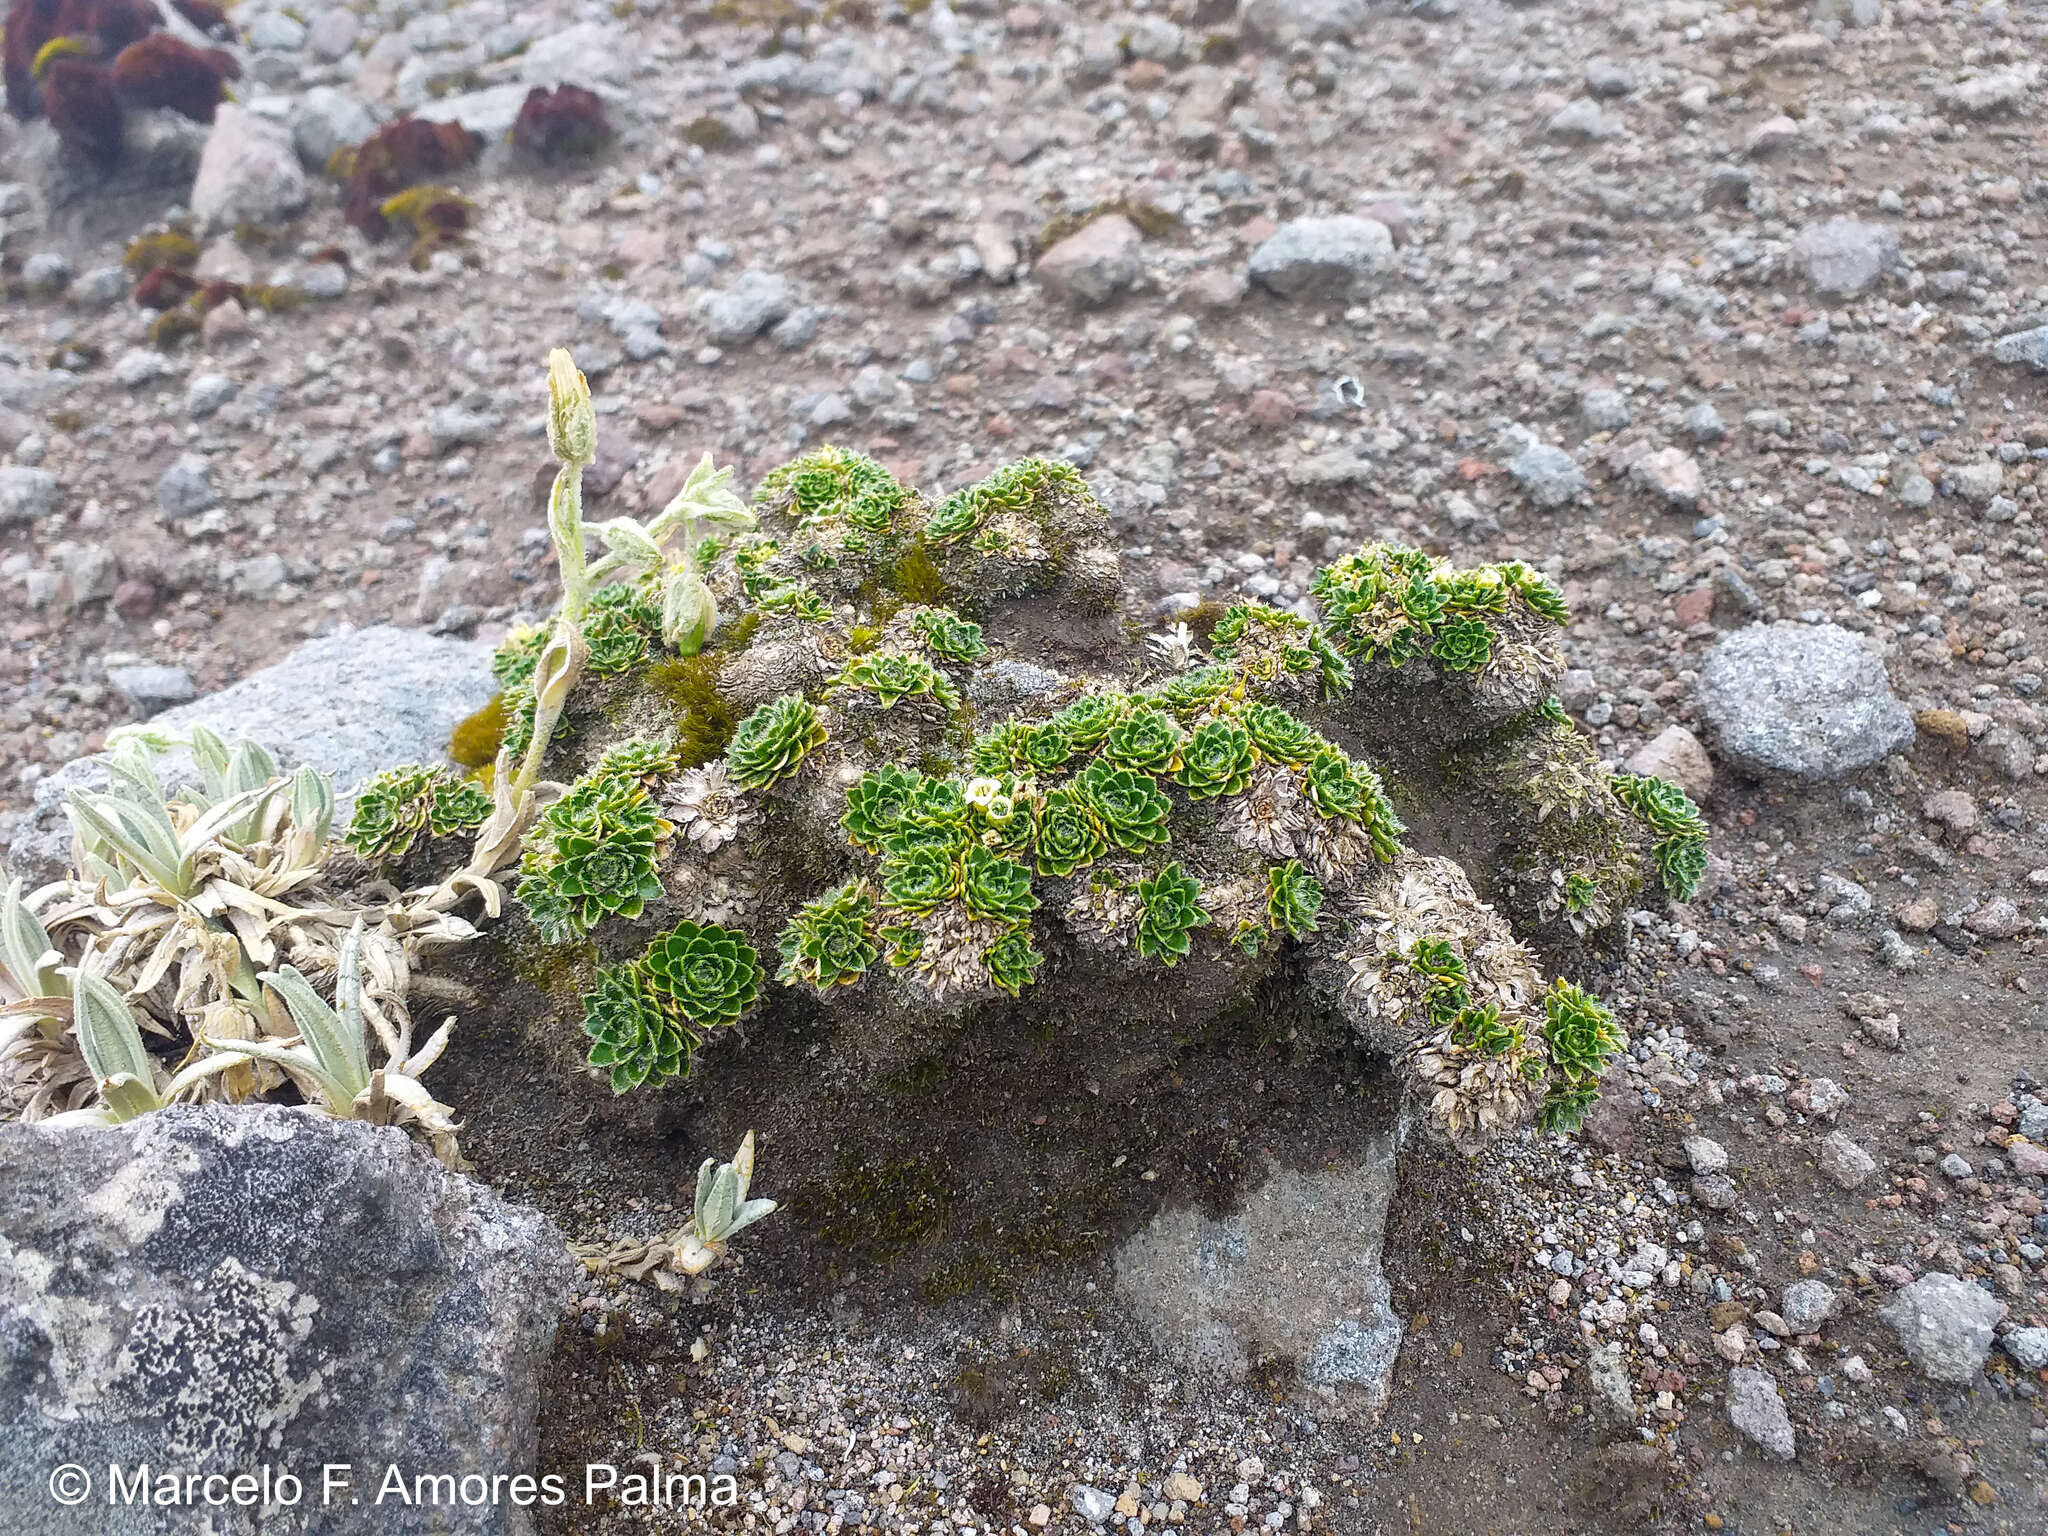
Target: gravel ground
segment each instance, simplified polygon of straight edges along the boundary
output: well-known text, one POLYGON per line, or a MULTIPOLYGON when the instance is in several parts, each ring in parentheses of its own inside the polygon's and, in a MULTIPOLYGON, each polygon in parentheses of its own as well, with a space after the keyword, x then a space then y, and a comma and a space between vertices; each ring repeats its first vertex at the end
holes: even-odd
POLYGON ((570 80, 604 92, 621 138, 596 166, 536 167, 495 148, 459 185, 478 207, 471 237, 421 270, 345 226, 329 182, 204 244, 202 274, 301 281, 324 296, 288 313, 216 311, 199 336, 160 354, 117 271, 124 246, 188 189, 36 213, 33 135, 0 124, 7 320, 0 342, 1 823, 114 724, 241 676, 305 637, 388 620, 485 638, 553 600, 540 509, 542 353, 566 343, 593 377, 603 415, 595 513, 658 504, 706 448, 751 478, 810 444, 841 441, 942 492, 1027 452, 1071 458, 1114 511, 1143 608, 1166 615, 1210 594, 1299 602, 1315 564, 1372 536, 1542 566, 1574 604, 1564 702, 1613 762, 1654 762, 1706 803, 1717 857, 1695 905, 1639 915, 1636 957, 1607 984, 1638 1046, 1580 1144, 1515 1144, 1474 1165, 1413 1147, 1387 1259, 1410 1334, 1387 1422, 1368 1432, 1319 1424, 1274 1388, 1175 1382, 1075 1284, 1016 1314, 791 1318, 739 1276, 687 1305, 603 1290, 584 1327, 622 1318, 661 1394, 572 1346, 549 1414, 551 1453, 730 1458, 753 1529, 895 1531, 1178 1522, 1194 1528, 2040 1531, 2047 1523, 2048 1278, 2041 940, 2048 738, 2035 653, 2048 591, 2037 476, 2048 455, 2048 160, 2038 79, 2048 12, 2035 4, 1604 5, 1260 0, 1163 6, 416 5, 286 13, 245 0, 246 107, 310 145, 400 107, 473 113, 494 84, 570 80), (1959 1275, 1997 1316, 1989 1359, 1943 1381, 1878 1309, 1930 1273, 1959 1275), (1774 727, 1771 696, 1807 682, 1830 697, 1774 727))

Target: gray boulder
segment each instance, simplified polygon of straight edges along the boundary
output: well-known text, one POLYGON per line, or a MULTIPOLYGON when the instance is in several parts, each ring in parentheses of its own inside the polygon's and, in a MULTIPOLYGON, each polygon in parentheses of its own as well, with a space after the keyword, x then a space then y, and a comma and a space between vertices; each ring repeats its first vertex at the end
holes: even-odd
POLYGON ((1697 692, 1702 714, 1722 756, 1752 775, 1789 774, 1811 781, 1838 779, 1908 747, 1915 731, 1912 715, 1892 693, 1882 659, 1859 635, 1838 626, 1783 623, 1751 625, 1716 644, 1703 661, 1697 692))
MULTIPOLYGON (((172 1107, 110 1130, 0 1125, 0 1379, 0 1519, 8 1530, 52 1536, 153 1536, 166 1531, 347 1533, 365 1529, 364 1513, 387 1466, 456 1477, 531 1474, 536 1459, 539 1377, 580 1270, 547 1218, 445 1168, 398 1130, 335 1120, 302 1107, 172 1107), (303 1480, 297 1507, 165 1510, 108 1499, 109 1467, 244 1474, 267 1464, 303 1480), (86 1499, 68 1510, 50 1497, 52 1470, 67 1465, 84 1470, 86 1499), (322 1501, 322 1467, 351 1465, 351 1489, 322 1501)), ((527 1532, 532 1516, 503 1503, 451 1508, 383 1501, 373 1521, 379 1532, 527 1532)))
POLYGON ((2012 1329, 1999 1341, 2002 1348, 2024 1370, 2037 1371, 2048 1367, 2048 1327, 2035 1326, 2012 1329))
POLYGON ((1819 1158, 1822 1169, 1836 1184, 1845 1189, 1858 1188, 1877 1172, 1877 1163, 1873 1157, 1844 1133, 1836 1131, 1829 1134, 1823 1142, 1819 1158))
POLYGON ((1615 1428, 1633 1426, 1639 1411, 1620 1341, 1610 1341, 1589 1351, 1585 1379, 1590 1393, 1596 1418, 1605 1426, 1615 1428))
POLYGON ((0 527, 31 525, 51 515, 59 508, 59 489, 56 477, 46 470, 14 465, 0 466, 0 527))
MULTIPOLYGON (((173 733, 202 723, 230 738, 246 734, 271 749, 285 768, 307 761, 335 775, 340 817, 346 818, 355 787, 373 773, 401 762, 442 762, 453 727, 487 701, 495 689, 488 670, 489 646, 385 626, 306 641, 283 660, 222 690, 156 716, 156 725, 173 733)), ((77 759, 38 782, 33 805, 15 831, 7 866, 33 887, 60 876, 68 865, 71 834, 62 806, 71 788, 104 788, 105 769, 88 759, 77 759)), ((167 784, 191 774, 189 760, 176 752, 158 763, 167 784)))
POLYGON ((1931 1379, 1961 1386, 1975 1381, 1992 1347, 1995 1326, 2005 1313, 2005 1305, 1983 1288, 1945 1272, 1930 1272, 1901 1289, 1895 1298, 1877 1313, 1893 1329, 1910 1361, 1931 1379))
POLYGON ((173 707, 190 702, 195 697, 195 684, 186 668, 157 664, 138 664, 111 668, 107 672, 108 682, 126 699, 136 719, 150 719, 173 707))
POLYGON ((1895 233, 1887 226, 1846 218, 1837 218, 1803 229, 1793 241, 1788 254, 1795 267, 1804 274, 1811 286, 1821 294, 1846 297, 1862 292, 1900 264, 1900 251, 1895 233))
POLYGON ((1796 1454, 1795 1433, 1774 1379, 1768 1372, 1750 1367, 1738 1367, 1731 1372, 1728 1399, 1728 1413, 1731 1424, 1757 1444, 1769 1456, 1778 1460, 1792 1460, 1796 1454))
MULTIPOLYGON (((377 119, 363 102, 330 86, 321 85, 310 88, 294 107, 290 120, 293 144, 301 163, 311 172, 322 173, 335 151, 345 146, 359 144, 377 129, 377 119)), ((333 13, 353 19, 352 13, 342 11, 333 13)))
POLYGON ((1384 275, 1393 268, 1395 248, 1391 231, 1377 220, 1348 216, 1292 219, 1264 241, 1252 255, 1247 273, 1252 282, 1283 298, 1308 297, 1343 298, 1367 281, 1384 275))
POLYGON ((485 140, 485 166, 487 170, 502 143, 511 130, 531 87, 515 82, 447 96, 421 104, 416 114, 424 120, 436 122, 456 122, 485 140))
POLYGON ((1033 274, 1043 286, 1071 304, 1083 307, 1101 306, 1131 287, 1141 273, 1141 234, 1135 225, 1118 213, 1096 218, 1046 251, 1034 265, 1033 274))
POLYGON ((1145 1325, 1161 1351, 1192 1370, 1241 1381, 1260 1360, 1275 1358, 1294 1364, 1302 1382, 1334 1412, 1382 1409, 1404 1329, 1389 1307, 1380 1254, 1401 1132, 1392 1114, 1351 1165, 1301 1171, 1272 1165, 1265 1181, 1245 1194, 1239 1209, 1218 1219, 1189 1208, 1163 1210, 1116 1254, 1117 1291, 1145 1325))
POLYGON ((563 83, 574 83, 607 98, 608 105, 626 96, 638 50, 622 26, 609 22, 580 22, 536 39, 519 58, 519 79, 524 85, 553 87, 563 83))
POLYGON ((255 115, 228 101, 218 109, 191 187, 190 210, 207 232, 228 231, 244 224, 271 225, 303 209, 310 199, 310 188, 290 135, 281 125, 255 115))
POLYGON ((2011 364, 2024 364, 2039 372, 2048 372, 2048 324, 2000 336, 1992 345, 1992 355, 1995 361, 2011 364))
POLYGON ((160 511, 167 520, 177 522, 201 515, 218 505, 219 497, 211 482, 208 462, 202 454, 185 454, 167 466, 159 477, 156 488, 156 497, 160 511))
POLYGON ((787 278, 761 269, 750 269, 742 273, 729 288, 703 295, 698 308, 708 337, 715 343, 726 344, 747 339, 788 315, 797 305, 796 290, 787 278))
POLYGON ((1368 0, 1241 0, 1239 15, 1244 29, 1255 37, 1283 47, 1297 40, 1316 42, 1353 36, 1364 30, 1371 10, 1368 0))
POLYGON ((1555 445, 1544 443, 1525 428, 1514 428, 1506 436, 1504 470, 1522 489, 1532 504, 1541 509, 1551 510, 1569 503, 1587 489, 1587 477, 1571 455, 1555 445))
POLYGON ((28 187, 38 213, 43 219, 89 200, 123 208, 124 217, 138 218, 141 210, 184 199, 191 186, 209 130, 169 109, 130 110, 124 115, 122 155, 112 169, 105 169, 63 144, 45 118, 21 126, 14 168, 28 187))
POLYGON ((1835 1290, 1823 1281, 1806 1278, 1787 1286, 1781 1298, 1780 1315, 1794 1334, 1814 1334, 1836 1314, 1838 1299, 1835 1290))

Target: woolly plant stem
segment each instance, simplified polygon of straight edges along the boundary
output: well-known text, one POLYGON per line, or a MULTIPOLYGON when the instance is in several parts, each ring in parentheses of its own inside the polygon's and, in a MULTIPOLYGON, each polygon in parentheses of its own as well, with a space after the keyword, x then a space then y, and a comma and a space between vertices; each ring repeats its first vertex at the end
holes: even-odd
POLYGON ((533 732, 512 789, 515 804, 537 780, 551 736, 580 673, 585 651, 580 634, 593 574, 585 559, 581 509, 581 483, 583 464, 572 459, 559 469, 550 498, 550 528, 556 532, 555 546, 563 582, 563 599, 544 655, 563 655, 560 671, 547 679, 543 690, 538 692, 533 732))

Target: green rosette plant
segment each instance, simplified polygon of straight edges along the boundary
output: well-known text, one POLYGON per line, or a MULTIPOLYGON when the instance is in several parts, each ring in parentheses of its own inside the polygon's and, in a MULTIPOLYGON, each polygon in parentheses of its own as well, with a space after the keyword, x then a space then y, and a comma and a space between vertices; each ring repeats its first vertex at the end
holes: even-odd
POLYGON ((982 524, 1001 510, 1027 511, 1039 495, 1056 486, 1085 494, 1086 486, 1072 465, 1033 457, 1000 467, 982 481, 953 493, 932 513, 921 534, 927 544, 937 547, 951 544, 979 530, 982 524))
POLYGON ((874 459, 837 446, 826 446, 769 472, 761 484, 761 497, 772 502, 787 500, 788 510, 800 524, 811 527, 841 522, 870 535, 888 532, 898 513, 909 501, 911 493, 874 459))
POLYGON ((1170 968, 1191 951, 1190 931, 1208 921, 1209 914, 1200 907, 1198 883, 1173 862, 1137 885, 1141 903, 1135 946, 1139 956, 1157 959, 1170 968))
POLYGON ((540 656, 548 642, 548 630, 543 626, 519 626, 510 631, 493 652, 490 667, 494 679, 501 689, 508 690, 529 682, 534 675, 540 656))
POLYGON ((619 583, 601 587, 590 595, 580 631, 587 649, 584 665, 597 675, 619 675, 643 663, 663 630, 660 603, 636 584, 619 583))
POLYGON ((1197 726, 1182 750, 1180 764, 1173 776, 1193 800, 1199 801, 1242 792, 1248 786, 1254 765, 1253 749, 1247 729, 1231 721, 1217 720, 1197 726))
POLYGON ((1518 594, 1524 603, 1537 615, 1561 627, 1571 623, 1571 612, 1561 593, 1546 577, 1524 562, 1511 560, 1500 565, 1497 569, 1504 584, 1518 594))
POLYGON ((1350 665, 1321 628, 1296 614, 1254 600, 1232 605, 1210 633, 1210 645, 1217 658, 1261 686, 1274 684, 1282 675, 1318 674, 1323 696, 1331 699, 1351 688, 1353 680, 1350 665))
POLYGON ((949 709, 959 706, 959 695, 953 683, 922 658, 894 652, 876 652, 857 658, 845 668, 839 680, 842 687, 858 688, 872 694, 885 709, 908 697, 929 697, 949 709))
POLYGON ((656 865, 654 837, 648 833, 617 833, 603 840, 566 837, 557 844, 558 860, 544 877, 571 909, 575 932, 587 933, 606 917, 638 918, 648 902, 659 898, 662 889, 656 865))
POLYGON ((1123 695, 1112 691, 1084 695, 1051 716, 1051 723, 1058 725, 1077 750, 1091 749, 1100 745, 1125 711, 1128 703, 1123 695))
POLYGON ((919 849, 931 849, 953 858, 964 848, 971 834, 975 813, 959 783, 949 779, 920 778, 905 803, 896 828, 884 841, 884 853, 893 858, 902 858, 919 849))
POLYGON ((755 597, 756 605, 762 612, 792 617, 810 623, 824 623, 832 617, 830 608, 805 581, 798 580, 765 584, 755 597))
POLYGON ((1427 575, 1419 575, 1410 579, 1400 591, 1397 602, 1400 613, 1412 627, 1427 636, 1445 615, 1446 593, 1440 584, 1427 575))
POLYGON ((806 755, 825 743, 826 733, 815 708, 799 694, 788 694, 759 707, 740 724, 727 750, 727 767, 734 783, 745 789, 765 789, 796 772, 806 755))
POLYGON ((1268 703, 1253 703, 1245 709, 1240 717, 1255 750, 1263 757, 1273 762, 1294 766, 1306 764, 1319 752, 1330 745, 1325 739, 1285 709, 1268 703))
POLYGON ((594 776, 615 778, 641 782, 661 779, 675 772, 679 763, 674 744, 633 739, 613 747, 603 754, 593 772, 594 776))
POLYGON ((910 913, 928 912, 960 895, 963 876, 960 864, 954 853, 944 848, 926 845, 913 845, 899 854, 893 851, 881 866, 884 893, 889 906, 910 913))
POLYGON ((1230 667, 1219 665, 1208 665, 1194 669, 1171 680, 1156 690, 1153 696, 1159 704, 1175 714, 1184 717, 1195 715, 1226 698, 1234 687, 1235 679, 1230 667))
POLYGON ((662 891, 657 868, 658 844, 669 830, 639 780, 597 773, 580 780, 543 814, 530 837, 516 894, 546 941, 561 942, 586 934, 609 915, 635 919, 662 891))
POLYGON ((1364 822, 1367 812, 1368 791, 1357 765, 1339 749, 1326 745, 1310 759, 1304 779, 1305 794, 1318 813, 1329 819, 1343 818, 1364 822))
POLYGON ((923 775, 891 763, 866 773, 847 790, 846 810, 839 823, 855 846, 871 854, 880 854, 888 837, 898 830, 905 812, 923 781, 923 775))
POLYGON ((1464 672, 1483 670, 1491 660, 1494 630, 1481 619, 1456 617, 1446 620, 1438 630, 1430 653, 1446 670, 1464 672))
POLYGON ((1691 901, 1706 868, 1707 828, 1695 804, 1675 785, 1655 776, 1619 774, 1611 776, 1609 783, 1620 803, 1655 835, 1652 854, 1665 890, 1676 901, 1691 901))
POLYGON ((1299 940, 1316 929, 1325 894, 1320 884, 1296 858, 1268 869, 1268 891, 1266 908, 1269 926, 1299 940))
POLYGON ((1075 746, 1063 727, 1055 720, 1024 728, 1018 743, 1022 760, 1021 767, 1026 772, 1047 773, 1060 768, 1074 756, 1075 746))
POLYGON ((968 490, 960 490, 947 497, 932 513, 923 527, 922 536, 924 542, 935 547, 947 546, 973 533, 978 526, 983 509, 968 490))
POLYGON ((1576 1131, 1598 1096, 1598 1080, 1614 1057, 1627 1048, 1627 1040, 1608 1009, 1583 989, 1561 978, 1553 982, 1544 999, 1545 1018, 1544 1035, 1554 1075, 1540 1111, 1539 1122, 1546 1131, 1565 1133, 1576 1131))
POLYGON ((1168 821, 1172 803, 1148 774, 1111 766, 1105 759, 1096 759, 1075 779, 1073 787, 1086 797, 1110 842, 1126 852, 1139 853, 1170 840, 1168 821))
POLYGON ((481 826, 491 817, 491 795, 445 769, 406 765, 378 773, 359 791, 343 841, 362 857, 378 862, 402 859, 422 834, 434 837, 449 836, 481 826))
POLYGON ((1024 723, 1012 720, 1003 722, 977 738, 970 752, 970 761, 977 774, 994 777, 1025 770, 1023 751, 1030 727, 1024 723))
POLYGON ((786 984, 804 983, 823 996, 835 986, 854 983, 876 962, 879 952, 871 931, 875 905, 872 891, 864 880, 855 879, 801 907, 784 929, 777 945, 783 960, 777 979, 786 984))
POLYGON ((1019 923, 1006 931, 983 952, 982 958, 988 970, 991 983, 1014 998, 1020 996, 1024 987, 1032 982, 1045 957, 1031 945, 1029 924, 1019 923))
POLYGON ((1483 567, 1476 569, 1443 573, 1437 578, 1444 595, 1445 614, 1452 616, 1500 615, 1507 610, 1510 590, 1496 567, 1483 567))
POLYGON ((962 664, 974 662, 987 654, 988 647, 983 639, 981 626, 964 619, 950 609, 939 607, 928 607, 918 611, 911 620, 913 630, 928 648, 944 660, 962 664))
POLYGON ((1140 706, 1133 709, 1109 729, 1104 738, 1101 754, 1111 765, 1149 774, 1170 774, 1177 763, 1184 738, 1183 730, 1170 715, 1154 707, 1140 706))
POLYGON ((684 1020, 667 1011, 642 964, 636 962, 600 969, 595 988, 582 999, 585 1010, 584 1031, 592 1038, 587 1057, 588 1064, 606 1075, 615 1094, 685 1077, 701 1035, 684 1020))
POLYGON ((1490 1002, 1483 1004, 1468 1004, 1458 1011, 1451 1026, 1452 1040, 1485 1056, 1499 1056, 1520 1048, 1524 1042, 1523 1030, 1511 1019, 1503 1020, 1499 1004, 1490 1002))
POLYGON ((1034 863, 1041 875, 1066 877, 1094 862, 1108 850, 1105 827, 1087 793, 1076 785, 1047 791, 1036 810, 1034 821, 1034 863))
POLYGON ((763 974, 757 951, 738 930, 686 921, 652 943, 643 959, 650 986, 667 1010, 703 1029, 733 1024, 756 1003, 763 974))
POLYGON ((365 859, 386 860, 402 858, 425 828, 431 801, 431 771, 413 765, 381 771, 359 790, 343 842, 365 859))
POLYGON ((1428 982, 1422 1003, 1433 1027, 1452 1029, 1471 1002, 1465 961, 1454 945, 1443 939, 1422 938, 1415 943, 1407 958, 1408 965, 1428 982))
POLYGON ((1579 871, 1573 871, 1565 876, 1563 891, 1563 905, 1568 916, 1576 916, 1585 912, 1596 902, 1600 894, 1599 883, 1591 876, 1579 871))
POLYGON ((968 847, 962 869, 961 898, 970 916, 976 919, 1016 923, 1025 920, 1039 904, 1032 891, 1031 873, 1026 866, 977 844, 968 847))
POLYGON ((578 780, 541 815, 534 832, 535 842, 569 836, 598 839, 620 832, 630 833, 643 831, 659 837, 658 815, 652 800, 637 780, 598 772, 578 780))

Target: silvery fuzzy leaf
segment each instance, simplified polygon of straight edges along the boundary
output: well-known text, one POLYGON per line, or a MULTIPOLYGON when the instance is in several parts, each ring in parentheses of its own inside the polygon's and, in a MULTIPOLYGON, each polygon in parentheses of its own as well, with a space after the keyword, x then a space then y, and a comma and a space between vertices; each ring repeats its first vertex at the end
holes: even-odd
POLYGON ((97 1083, 126 1077, 153 1088, 154 1079, 138 1026, 118 989, 104 978, 77 967, 65 967, 63 973, 71 979, 73 1024, 82 1054, 97 1083))
POLYGON ((174 830, 158 805, 155 817, 134 802, 111 794, 98 795, 75 790, 68 798, 65 809, 87 851, 123 857, 166 889, 183 895, 179 885, 180 854, 174 830))
POLYGON ((358 1014, 358 1027, 352 1032, 297 969, 288 965, 277 970, 264 972, 258 978, 284 1000, 302 1037, 309 1060, 296 1065, 313 1067, 325 1084, 332 1084, 332 1096, 343 1105, 351 1104, 369 1083, 369 1066, 358 1014))
POLYGON ((708 1208, 713 1183, 719 1164, 715 1157, 705 1159, 700 1166, 693 1204, 693 1212, 702 1212, 708 1208))
POLYGON ((205 725, 195 725, 191 731, 190 748, 196 764, 201 772, 205 803, 209 804, 221 798, 228 792, 226 786, 231 754, 224 739, 205 725))
POLYGON ((293 776, 290 808, 293 825, 308 831, 316 845, 324 845, 330 832, 336 801, 331 777, 308 765, 302 765, 293 776))
POLYGON ((637 521, 622 517, 595 525, 594 529, 608 549, 621 560, 632 566, 658 566, 662 559, 660 547, 637 521))
POLYGON ((736 1174, 729 1163, 720 1167, 714 1177, 709 1205, 699 1216, 699 1228, 712 1240, 721 1239, 729 1229, 730 1221, 738 1199, 736 1174))
POLYGON ((22 898, 22 881, 12 880, 0 900, 0 970, 4 970, 17 991, 26 996, 54 995, 62 991, 58 969, 62 959, 49 940, 46 930, 22 898))

